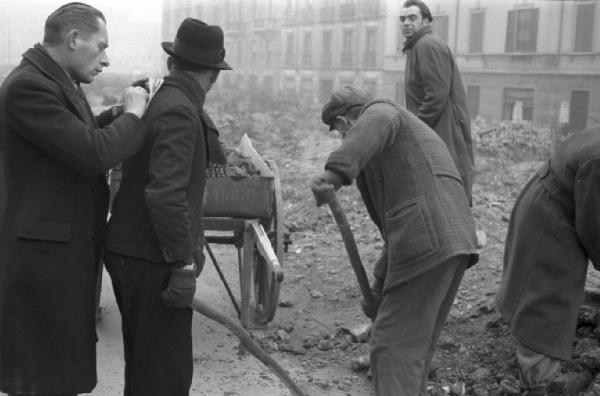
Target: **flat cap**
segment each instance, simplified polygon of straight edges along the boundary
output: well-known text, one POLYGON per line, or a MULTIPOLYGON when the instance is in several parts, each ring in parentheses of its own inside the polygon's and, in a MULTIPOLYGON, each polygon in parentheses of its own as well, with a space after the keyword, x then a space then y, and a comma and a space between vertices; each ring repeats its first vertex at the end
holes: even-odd
POLYGON ((348 85, 346 85, 333 92, 328 102, 323 106, 322 115, 321 115, 323 123, 329 126, 329 131, 334 129, 333 123, 337 117, 343 114, 349 109, 356 106, 361 106, 373 100, 372 96, 365 91, 348 85))

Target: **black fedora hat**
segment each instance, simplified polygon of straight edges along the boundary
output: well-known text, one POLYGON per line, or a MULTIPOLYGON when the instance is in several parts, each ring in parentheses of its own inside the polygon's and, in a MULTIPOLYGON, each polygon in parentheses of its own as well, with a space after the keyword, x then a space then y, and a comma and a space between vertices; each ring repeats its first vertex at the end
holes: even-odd
POLYGON ((209 25, 199 19, 187 18, 180 24, 174 42, 162 42, 160 46, 170 55, 175 56, 197 65, 209 68, 225 70, 230 70, 232 69, 224 60, 225 55, 223 31, 219 26, 209 25))

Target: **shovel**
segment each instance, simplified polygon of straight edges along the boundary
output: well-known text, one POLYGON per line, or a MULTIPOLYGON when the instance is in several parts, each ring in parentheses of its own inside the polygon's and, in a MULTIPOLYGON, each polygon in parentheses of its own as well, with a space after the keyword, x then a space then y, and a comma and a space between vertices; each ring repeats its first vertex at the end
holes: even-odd
MULTIPOLYGON (((373 296, 366 273, 364 269, 352 231, 337 197, 334 189, 332 185, 325 185, 323 191, 326 197, 326 201, 339 228, 347 253, 365 302, 366 304, 373 302, 373 296)), ((317 197, 317 206, 322 203, 317 197)))

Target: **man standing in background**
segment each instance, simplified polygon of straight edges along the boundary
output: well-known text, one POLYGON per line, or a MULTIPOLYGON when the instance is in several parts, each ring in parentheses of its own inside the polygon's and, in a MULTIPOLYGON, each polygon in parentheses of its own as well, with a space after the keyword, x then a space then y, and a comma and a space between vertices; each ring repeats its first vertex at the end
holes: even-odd
POLYGON ((46 20, 43 42, 26 51, 20 64, 7 77, 0 89, 0 167, 2 182, 0 207, 0 390, 11 395, 69 396, 91 392, 97 381, 96 367, 95 296, 101 244, 105 227, 109 198, 106 171, 141 149, 148 130, 140 118, 146 110, 147 94, 142 88, 129 88, 124 95, 123 114, 116 119, 112 109, 95 118, 79 85, 91 83, 109 62, 106 53, 108 42, 105 17, 99 10, 82 3, 68 3, 58 8, 46 20))
POLYGON ((415 114, 436 132, 446 144, 460 174, 469 201, 472 205, 472 191, 474 163, 470 122, 465 91, 459 70, 449 47, 438 37, 432 34, 431 23, 433 18, 427 6, 421 1, 410 0, 405 2, 400 12, 400 24, 402 33, 406 40, 402 51, 407 55, 405 78, 405 93, 407 109, 415 114))

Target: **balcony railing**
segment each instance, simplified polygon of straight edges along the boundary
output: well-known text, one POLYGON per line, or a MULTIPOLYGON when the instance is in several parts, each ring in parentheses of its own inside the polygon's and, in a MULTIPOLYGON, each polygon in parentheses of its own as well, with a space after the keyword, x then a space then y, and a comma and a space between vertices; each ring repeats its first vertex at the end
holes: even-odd
POLYGON ((470 68, 479 68, 491 70, 501 70, 509 68, 517 69, 521 68, 534 71, 542 71, 546 70, 557 71, 588 71, 597 70, 597 64, 600 60, 600 52, 592 53, 497 53, 493 54, 471 53, 459 53, 456 58, 464 60, 465 67, 470 68))

